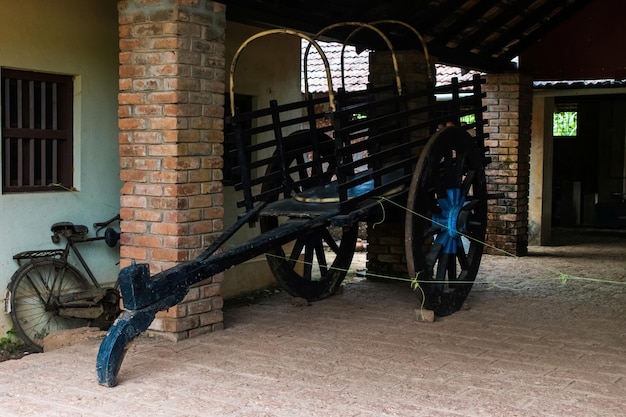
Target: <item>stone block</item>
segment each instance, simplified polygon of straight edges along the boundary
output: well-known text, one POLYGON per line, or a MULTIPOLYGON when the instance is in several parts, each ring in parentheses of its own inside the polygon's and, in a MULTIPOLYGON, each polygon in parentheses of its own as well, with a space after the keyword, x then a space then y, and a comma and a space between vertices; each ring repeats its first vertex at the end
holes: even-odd
POLYGON ((421 308, 423 309, 414 309, 416 318, 417 323, 418 322, 426 322, 430 323, 434 322, 435 317, 434 312, 435 311, 421 308))

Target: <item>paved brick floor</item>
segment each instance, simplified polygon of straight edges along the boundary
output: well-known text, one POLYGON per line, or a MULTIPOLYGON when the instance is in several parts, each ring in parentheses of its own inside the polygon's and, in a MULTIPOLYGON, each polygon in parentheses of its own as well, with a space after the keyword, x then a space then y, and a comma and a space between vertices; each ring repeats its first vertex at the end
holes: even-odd
POLYGON ((111 389, 96 384, 95 357, 99 344, 97 340, 0 364, 0 414, 4 416, 165 416, 282 417, 305 416, 413 417, 428 416, 624 416, 626 408, 626 286, 572 279, 563 284, 552 273, 570 265, 572 269, 565 274, 599 273, 592 276, 626 281, 626 246, 623 234, 610 242, 610 249, 600 247, 597 257, 610 251, 612 260, 598 259, 598 264, 588 270, 577 264, 576 247, 546 248, 519 260, 484 256, 483 273, 467 301, 470 308, 432 323, 414 322, 415 298, 404 283, 375 282, 353 279, 340 295, 308 307, 294 308, 282 293, 254 305, 229 308, 226 312, 226 330, 177 343, 141 337, 131 346, 119 375, 120 385, 111 389))

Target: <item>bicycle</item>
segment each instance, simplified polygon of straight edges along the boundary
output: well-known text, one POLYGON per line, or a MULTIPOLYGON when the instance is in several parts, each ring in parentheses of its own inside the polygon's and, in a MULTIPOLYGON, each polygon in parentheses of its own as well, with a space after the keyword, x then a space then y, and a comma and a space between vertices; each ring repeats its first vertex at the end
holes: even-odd
POLYGON ((64 222, 56 223, 51 226, 53 243, 59 243, 63 237, 66 241, 64 249, 47 249, 26 251, 13 255, 19 266, 11 278, 8 286, 7 311, 10 315, 18 336, 34 352, 43 352, 43 337, 57 330, 89 326, 96 326, 106 330, 120 314, 120 295, 116 285, 112 287, 102 287, 99 283, 78 249, 77 245, 102 240, 110 247, 116 246, 120 235, 115 229, 107 226, 121 218, 117 215, 107 221, 93 224, 96 237, 87 237, 89 231, 87 226, 64 222), (89 278, 67 260, 72 251, 89 278), (104 235, 100 235, 101 230, 105 230, 104 235))

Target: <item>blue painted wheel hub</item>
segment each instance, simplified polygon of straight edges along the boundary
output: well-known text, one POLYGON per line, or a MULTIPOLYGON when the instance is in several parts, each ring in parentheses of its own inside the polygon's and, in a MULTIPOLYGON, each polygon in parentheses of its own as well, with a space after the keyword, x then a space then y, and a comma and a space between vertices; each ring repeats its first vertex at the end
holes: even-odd
POLYGON ((460 211, 466 205, 466 201, 459 188, 446 189, 446 198, 438 198, 438 203, 442 211, 440 214, 436 214, 432 216, 433 225, 441 227, 441 231, 438 232, 435 242, 442 245, 444 253, 453 254, 457 254, 457 248, 462 245, 461 237, 466 230, 466 224, 457 224, 460 211))

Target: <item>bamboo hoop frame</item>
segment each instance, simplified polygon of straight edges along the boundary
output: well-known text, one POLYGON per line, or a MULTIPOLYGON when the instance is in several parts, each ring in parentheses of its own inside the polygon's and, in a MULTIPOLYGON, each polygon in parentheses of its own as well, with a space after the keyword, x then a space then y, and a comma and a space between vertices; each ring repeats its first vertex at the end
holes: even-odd
MULTIPOLYGON (((393 24, 402 26, 408 29, 415 34, 420 42, 425 58, 427 66, 428 71, 428 75, 430 82, 434 85, 436 80, 431 63, 430 55, 428 49, 427 44, 424 39, 422 35, 412 26, 402 21, 390 19, 385 19, 371 22, 368 24, 375 26, 382 24, 393 24)), ((343 61, 343 54, 342 56, 342 63, 343 61)))
POLYGON ((332 83, 332 78, 328 59, 320 46, 314 39, 303 33, 289 29, 273 29, 269 30, 263 31, 251 36, 242 43, 236 52, 231 63, 229 78, 230 86, 229 90, 231 115, 235 115, 235 102, 234 98, 235 94, 234 81, 234 76, 237 63, 242 52, 250 43, 259 38, 275 34, 296 36, 308 41, 307 50, 308 51, 312 45, 317 50, 321 57, 324 64, 327 80, 329 92, 329 105, 330 111, 334 113, 336 111, 335 100, 332 83))
MULTIPOLYGON (((399 73, 397 58, 392 44, 387 36, 379 29, 371 24, 360 22, 341 22, 324 27, 313 36, 313 39, 316 40, 326 32, 332 29, 343 26, 356 26, 359 30, 365 28, 372 30, 382 38, 390 50, 392 57, 392 63, 394 68, 396 85, 399 94, 402 94, 402 85, 399 73)), ((307 67, 308 54, 310 50, 310 45, 305 49, 303 66, 305 70, 304 73, 305 92, 309 93, 308 77, 306 69, 307 67)), ((342 64, 342 85, 344 80, 343 69, 343 53, 344 49, 342 49, 341 66, 342 64)), ((353 31, 348 37, 348 38, 352 35, 353 31)))

